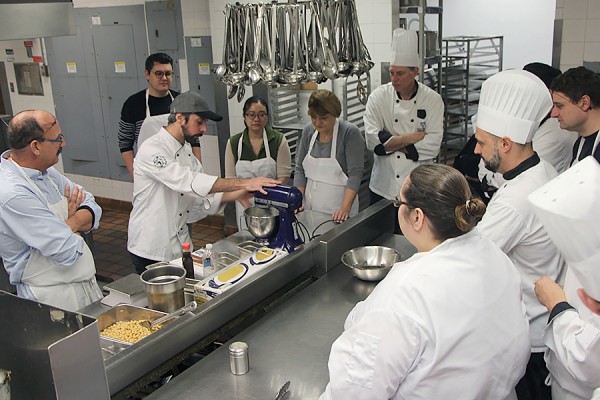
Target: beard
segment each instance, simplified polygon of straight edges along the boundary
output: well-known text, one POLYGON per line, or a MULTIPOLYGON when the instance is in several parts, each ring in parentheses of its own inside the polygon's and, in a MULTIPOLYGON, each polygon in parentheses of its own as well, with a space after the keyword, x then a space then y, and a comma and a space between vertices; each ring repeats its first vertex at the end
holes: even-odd
POLYGON ((189 135, 189 131, 185 125, 182 125, 182 131, 184 139, 187 143, 191 144, 195 144, 199 141, 198 140, 202 135, 203 134, 193 135, 189 135))
POLYGON ((497 144, 494 147, 494 153, 491 159, 486 161, 487 160, 484 160, 484 164, 486 168, 492 172, 496 173, 497 172, 500 165, 501 160, 500 155, 497 148, 497 144))

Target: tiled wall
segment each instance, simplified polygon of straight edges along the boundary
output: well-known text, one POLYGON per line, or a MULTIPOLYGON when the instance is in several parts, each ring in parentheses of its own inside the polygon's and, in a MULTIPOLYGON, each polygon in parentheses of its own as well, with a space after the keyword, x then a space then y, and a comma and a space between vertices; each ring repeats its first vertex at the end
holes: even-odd
POLYGON ((570 68, 582 65, 585 62, 596 62, 600 61, 600 0, 556 0, 556 20, 562 20, 563 24, 560 57, 560 68, 564 71, 570 68))

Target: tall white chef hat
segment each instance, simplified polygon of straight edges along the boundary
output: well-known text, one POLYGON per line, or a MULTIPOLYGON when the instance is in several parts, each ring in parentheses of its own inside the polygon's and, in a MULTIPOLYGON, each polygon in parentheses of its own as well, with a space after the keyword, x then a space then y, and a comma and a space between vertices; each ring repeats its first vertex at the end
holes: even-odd
POLYGON ((564 256, 569 267, 589 295, 600 302, 600 226, 597 222, 597 216, 600 211, 600 166, 594 158, 589 156, 529 195, 528 200, 532 203, 535 212, 542 222, 549 235, 564 256))
POLYGON ((516 143, 523 144, 531 142, 535 132, 543 119, 552 108, 552 99, 547 88, 541 79, 529 72, 520 70, 506 70, 498 73, 489 78, 483 83, 481 91, 476 122, 477 127, 496 136, 502 137, 506 136, 516 143))
POLYGON ((403 28, 398 28, 393 31, 391 55, 390 65, 394 66, 411 67, 419 67, 418 46, 418 40, 416 31, 401 29, 403 28))

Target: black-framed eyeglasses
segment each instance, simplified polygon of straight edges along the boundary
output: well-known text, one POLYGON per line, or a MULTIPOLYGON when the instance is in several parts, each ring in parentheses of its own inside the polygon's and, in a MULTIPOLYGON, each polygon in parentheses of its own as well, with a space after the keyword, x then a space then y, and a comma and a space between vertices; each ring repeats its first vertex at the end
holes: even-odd
POLYGON ((171 71, 153 71, 154 75, 159 79, 164 77, 165 75, 168 79, 169 78, 173 75, 173 72, 171 71))
POLYGON ((394 207, 398 208, 402 205, 404 205, 408 207, 411 207, 408 203, 401 200, 399 196, 396 197, 396 198, 392 200, 394 207))
POLYGON ((64 136, 62 133, 55 139, 51 139, 43 137, 35 140, 40 142, 44 142, 59 143, 63 143, 64 141, 64 136))
POLYGON ((251 119, 255 119, 257 117, 261 119, 263 119, 267 117, 268 115, 268 113, 264 112, 257 112, 259 113, 253 112, 248 112, 244 114, 246 115, 245 116, 251 119))

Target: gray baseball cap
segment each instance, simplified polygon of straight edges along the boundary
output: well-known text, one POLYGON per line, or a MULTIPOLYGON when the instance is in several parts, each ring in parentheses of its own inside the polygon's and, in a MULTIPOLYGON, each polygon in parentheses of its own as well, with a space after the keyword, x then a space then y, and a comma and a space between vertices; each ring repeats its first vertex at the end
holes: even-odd
POLYGON ((177 96, 170 105, 170 113, 192 113, 197 114, 206 119, 214 121, 221 121, 223 117, 210 110, 207 102, 199 93, 188 91, 177 96))

